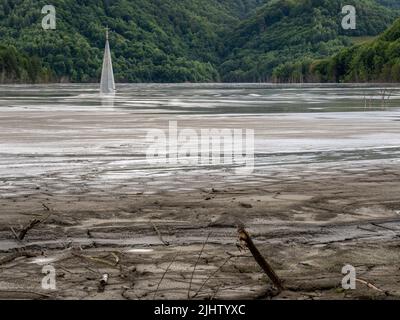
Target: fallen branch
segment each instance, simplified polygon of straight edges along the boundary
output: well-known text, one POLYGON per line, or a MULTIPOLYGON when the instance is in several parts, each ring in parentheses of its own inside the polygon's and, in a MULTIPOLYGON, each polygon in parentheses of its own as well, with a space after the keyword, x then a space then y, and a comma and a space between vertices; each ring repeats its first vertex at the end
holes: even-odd
POLYGON ((104 259, 99 258, 90 256, 83 255, 75 252, 72 252, 72 255, 86 260, 99 263, 104 264, 113 268, 118 268, 118 266, 116 264, 104 259))
POLYGON ((21 229, 18 235, 17 234, 13 228, 11 226, 10 228, 16 240, 21 241, 23 240, 28 232, 36 226, 44 222, 49 218, 52 213, 50 209, 47 205, 43 204, 42 204, 45 209, 45 210, 49 212, 45 217, 39 220, 40 219, 32 219, 26 226, 21 229))
POLYGON ((30 221, 30 223, 21 229, 17 238, 20 241, 22 241, 25 237, 28 231, 32 229, 37 225, 41 223, 41 221, 37 219, 34 219, 30 221))
POLYGON ((116 253, 112 252, 111 251, 111 255, 114 257, 115 261, 115 265, 118 265, 120 263, 120 259, 118 255, 116 253))
POLYGON ((18 240, 19 236, 16 232, 13 227, 10 226, 10 229, 13 234, 15 238, 15 239, 19 241, 19 238, 18 240))
POLYGON ((157 227, 152 221, 151 223, 152 225, 154 230, 155 230, 157 234, 159 239, 165 246, 169 246, 170 244, 169 242, 164 240, 161 233, 157 227))
POLYGON ((395 229, 388 227, 385 226, 374 222, 371 222, 370 224, 377 227, 387 230, 389 230, 394 232, 398 229, 395 229))
POLYGON ((261 254, 253 242, 250 236, 244 228, 245 227, 241 226, 238 229, 239 236, 239 240, 245 244, 252 254, 254 258, 259 265, 264 271, 271 280, 278 290, 283 291, 284 289, 282 281, 280 279, 275 272, 271 266, 265 259, 261 254))
POLYGON ((379 292, 387 294, 384 291, 376 287, 376 286, 369 282, 365 280, 357 278, 356 281, 365 285, 370 288, 379 292))

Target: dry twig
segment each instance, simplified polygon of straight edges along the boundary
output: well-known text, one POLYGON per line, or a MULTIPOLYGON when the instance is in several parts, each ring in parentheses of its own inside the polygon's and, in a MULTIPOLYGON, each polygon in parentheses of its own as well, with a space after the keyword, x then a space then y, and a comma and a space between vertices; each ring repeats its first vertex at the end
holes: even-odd
POLYGON ((193 279, 195 272, 195 271, 200 260, 202 254, 206 245, 211 234, 211 232, 209 232, 205 241, 198 256, 197 260, 195 264, 192 272, 187 295, 188 297, 188 299, 190 299, 190 295, 192 284, 193 279))
POLYGON ((225 259, 225 260, 212 274, 208 276, 206 280, 205 280, 201 286, 192 297, 193 298, 195 298, 199 294, 206 284, 210 279, 214 278, 214 277, 226 264, 230 260, 236 256, 230 256, 225 259))
POLYGON ((176 254, 172 260, 163 274, 159 282, 158 283, 157 287, 153 296, 153 300, 155 299, 158 292, 159 288, 167 273, 172 265, 175 261, 178 254, 176 254))
POLYGON ((90 256, 83 255, 75 252, 73 252, 72 255, 73 255, 80 258, 94 262, 97 262, 114 268, 118 268, 116 264, 104 259, 99 258, 90 256))
POLYGON ((365 280, 357 278, 356 281, 363 284, 372 289, 382 293, 386 293, 384 291, 376 287, 376 286, 369 282, 365 280))

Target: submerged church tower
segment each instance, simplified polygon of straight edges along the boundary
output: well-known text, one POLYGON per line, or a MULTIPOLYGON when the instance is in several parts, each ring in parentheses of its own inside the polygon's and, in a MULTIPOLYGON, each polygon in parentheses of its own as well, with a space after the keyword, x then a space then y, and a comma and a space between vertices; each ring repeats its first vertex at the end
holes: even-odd
POLYGON ((113 69, 112 62, 111 53, 109 44, 109 40, 108 27, 106 30, 106 39, 105 50, 104 54, 102 71, 100 89, 100 93, 106 95, 114 95, 116 90, 115 85, 113 69))

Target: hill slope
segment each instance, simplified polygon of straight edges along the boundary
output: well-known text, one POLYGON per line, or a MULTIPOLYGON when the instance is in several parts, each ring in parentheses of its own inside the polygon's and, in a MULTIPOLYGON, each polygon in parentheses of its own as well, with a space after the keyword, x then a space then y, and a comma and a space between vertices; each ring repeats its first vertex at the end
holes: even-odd
POLYGON ((39 58, 35 57, 29 57, 28 55, 18 52, 16 48, 12 46, 4 46, 0 45, 0 83, 9 83, 22 82, 27 83, 40 81, 47 82, 51 80, 51 71, 48 69, 43 67, 39 58))
POLYGON ((400 1, 396 0, 377 0, 378 3, 384 6, 391 8, 395 8, 400 9, 400 1))
POLYGON ((255 15, 242 23, 228 39, 225 50, 225 61, 219 70, 225 81, 290 81, 301 82, 303 71, 298 69, 305 61, 330 55, 351 44, 351 37, 358 36, 375 35, 386 29, 394 20, 398 12, 386 8, 368 0, 359 0, 347 1, 346 4, 353 4, 357 10, 357 30, 345 30, 341 29, 342 13, 342 0, 272 0, 257 11, 255 15))
POLYGON ((340 28, 342 0, 141 0, 52 0, 57 12, 57 30, 45 31, 41 29, 41 8, 49 1, 43 0, 0 0, 0 7, 0 69, 0 82, 29 81, 49 81, 98 82, 104 45, 104 29, 107 24, 112 30, 110 38, 113 55, 115 75, 118 82, 173 82, 244 81, 304 81, 303 75, 314 59, 329 56, 353 44, 353 36, 370 36, 377 35, 393 22, 399 11, 378 5, 377 1, 389 6, 397 5, 394 0, 349 0, 346 4, 354 4, 358 9, 357 31, 345 31, 340 28), (7 50, 13 51, 21 63, 15 64, 6 61, 10 55, 7 50))
POLYGON ((104 29, 107 24, 114 31, 110 35, 117 81, 168 81, 172 82, 189 81, 203 81, 220 80, 214 65, 218 63, 219 51, 221 46, 220 35, 223 31, 238 23, 239 19, 255 8, 261 0, 192 0, 188 1, 174 0, 79 0, 54 0, 50 2, 55 6, 57 14, 57 30, 45 31, 41 29, 41 8, 49 1, 25 0, 1 0, 0 5, 0 31, 1 43, 8 46, 12 45, 31 56, 38 56, 43 60, 43 64, 53 70, 56 77, 78 82, 83 81, 98 81, 104 43, 104 29))
POLYGON ((354 46, 341 52, 330 58, 314 62, 310 67, 310 76, 322 81, 339 82, 400 82, 400 19, 398 19, 391 27, 376 39, 359 45, 354 46))

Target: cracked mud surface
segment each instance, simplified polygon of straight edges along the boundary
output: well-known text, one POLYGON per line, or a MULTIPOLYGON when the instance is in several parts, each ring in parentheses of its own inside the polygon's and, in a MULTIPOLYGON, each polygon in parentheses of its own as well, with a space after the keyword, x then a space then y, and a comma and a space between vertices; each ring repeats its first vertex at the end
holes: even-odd
MULTIPOLYGON (((97 95, 75 87, 58 96, 59 87, 49 88, 42 97, 35 88, 28 90, 18 87, 11 96, 3 92, 0 115, 0 298, 31 299, 217 299, 398 299, 400 295, 400 165, 400 132, 398 111, 300 114, 239 114, 260 110, 259 97, 250 104, 247 94, 235 92, 223 98, 215 97, 213 89, 186 92, 180 87, 174 91, 165 89, 168 95, 160 97, 151 93, 130 87, 123 89, 112 105, 100 107, 97 95), (239 177, 226 167, 191 168, 179 167, 151 167, 146 164, 144 139, 148 128, 167 128, 170 119, 178 119, 180 128, 252 128, 256 134, 255 149, 256 157, 254 174, 239 177), (243 223, 260 251, 284 281, 286 290, 277 295, 267 278, 248 251, 239 251, 236 227, 243 223), (351 263, 356 269, 358 279, 374 286, 359 282, 355 291, 341 289, 342 267, 351 263), (57 291, 41 289, 42 267, 50 264, 56 268, 57 291), (35 218, 47 217, 45 221, 29 231, 23 241, 16 241, 10 226, 17 232, 35 218), (109 274, 109 283, 99 291, 99 282, 104 273, 109 274), (169 95, 177 95, 181 102, 176 106, 164 103, 174 103, 169 95), (201 98, 200 110, 192 100, 195 93, 201 98), (228 114, 219 114, 219 108, 228 108, 228 114), (180 97, 181 90, 189 96, 180 97), (245 106, 241 94, 247 97, 245 106)), ((336 95, 324 95, 324 99, 336 99, 336 95)), ((306 99, 312 90, 300 94, 306 99)))
POLYGON ((399 171, 377 165, 364 172, 331 171, 327 174, 311 174, 298 181, 281 178, 279 183, 248 183, 244 188, 223 186, 219 178, 215 188, 201 188, 197 191, 175 193, 163 192, 151 195, 118 193, 114 196, 92 193, 44 195, 40 190, 32 189, 31 194, 1 199, 0 260, 10 256, 17 250, 25 250, 35 256, 22 256, 0 265, 0 295, 7 298, 120 299, 186 298, 191 281, 191 296, 200 299, 271 298, 271 284, 248 251, 238 251, 236 227, 239 223, 245 224, 256 245, 285 282, 286 290, 273 299, 322 299, 363 298, 396 299, 400 296, 399 247, 400 226, 399 171), (341 290, 341 269, 346 263, 356 267, 357 277, 372 284, 382 291, 372 289, 361 283, 357 283, 357 289, 348 291, 341 290), (34 217, 39 218, 47 214, 44 204, 52 211, 50 217, 43 223, 30 231, 22 243, 15 240, 8 226, 23 226, 34 217), (52 264, 57 270, 57 290, 53 292, 40 289, 42 265, 52 264), (98 283, 103 273, 111 275, 104 292, 99 292, 98 283), (197 265, 198 256, 208 235, 210 235, 197 265), (191 277, 195 264, 196 268, 192 281, 191 277))

